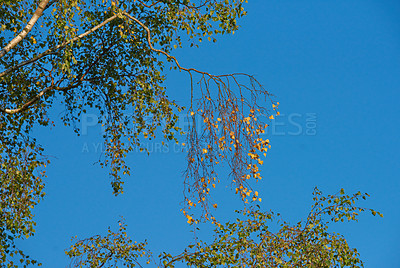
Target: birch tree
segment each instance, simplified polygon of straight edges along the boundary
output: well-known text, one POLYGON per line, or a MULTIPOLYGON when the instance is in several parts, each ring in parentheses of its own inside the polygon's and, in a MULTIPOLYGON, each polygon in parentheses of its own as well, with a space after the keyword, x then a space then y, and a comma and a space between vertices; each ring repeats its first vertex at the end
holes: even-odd
MULTIPOLYGON (((44 149, 32 134, 33 126, 55 126, 55 122, 60 120, 79 135, 79 123, 81 116, 89 111, 96 112, 105 130, 103 137, 105 152, 100 164, 109 172, 112 190, 115 195, 123 193, 123 180, 135 178, 125 160, 126 155, 136 149, 145 150, 140 142, 147 139, 159 139, 165 142, 180 142, 179 137, 183 135, 187 149, 187 165, 183 179, 185 204, 182 210, 190 225, 205 220, 221 226, 211 212, 218 206, 208 198, 220 180, 228 180, 239 198, 249 207, 253 207, 261 200, 252 182, 261 179, 260 170, 265 155, 270 147, 269 140, 264 135, 269 123, 278 113, 279 104, 254 76, 245 73, 216 74, 182 65, 174 54, 175 48, 196 47, 205 42, 215 42, 219 36, 233 33, 239 29, 237 20, 246 15, 244 0, 14 0, 2 0, 0 7, 0 178, 1 216, 0 233, 0 263, 8 267, 18 267, 12 259, 19 258, 24 266, 37 263, 15 247, 15 239, 33 236, 35 224, 31 210, 44 198, 44 180, 49 159, 44 155, 44 149), (164 82, 168 67, 190 78, 187 88, 191 95, 186 108, 168 97, 164 82), (178 116, 180 112, 186 112, 191 123, 186 134, 177 126, 178 116), (65 111, 60 118, 51 118, 50 111, 58 104, 64 105, 65 111), (227 163, 231 176, 220 175, 220 163, 227 163), (204 128, 196 128, 197 119, 204 123, 204 128)), ((68 253, 78 266, 101 267, 117 256, 129 267, 136 263, 135 254, 146 255, 145 244, 133 244, 125 239, 126 253, 113 251, 100 255, 79 261, 73 258, 86 253, 85 246, 98 238, 91 238, 79 243, 68 253), (126 259, 131 252, 134 257, 126 259)), ((210 261, 203 255, 194 253, 180 257, 192 265, 204 265, 210 261)), ((110 232, 103 245, 119 237, 124 230, 122 226, 118 233, 110 232)), ((167 256, 163 256, 167 266, 174 262, 167 256)))

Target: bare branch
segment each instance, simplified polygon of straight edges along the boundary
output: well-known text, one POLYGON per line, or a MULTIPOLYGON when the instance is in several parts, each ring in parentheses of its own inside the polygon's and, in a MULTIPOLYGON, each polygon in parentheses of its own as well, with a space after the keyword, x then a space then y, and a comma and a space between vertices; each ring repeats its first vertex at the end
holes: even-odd
POLYGON ((33 15, 31 19, 23 30, 0 51, 0 58, 2 57, 13 48, 22 40, 26 37, 26 36, 32 29, 34 25, 41 16, 49 1, 50 0, 42 0, 33 15))
MULTIPOLYGON (((143 23, 139 20, 133 16, 124 11, 124 12, 121 13, 126 16, 128 18, 134 21, 144 28, 147 33, 147 42, 149 46, 150 49, 156 52, 160 53, 164 55, 168 58, 173 59, 175 63, 180 70, 183 70, 189 72, 193 71, 200 74, 205 75, 213 79, 218 78, 225 77, 229 77, 235 74, 215 75, 211 74, 207 72, 196 70, 198 69, 192 68, 188 68, 182 67, 177 59, 173 56, 162 50, 154 48, 151 41, 151 32, 149 28, 143 23)), ((235 73, 241 75, 245 75, 247 74, 237 73, 235 73)), ((0 76, 1 78, 1 73, 0 76)))
POLYGON ((204 72, 203 72, 193 68, 185 68, 181 66, 176 58, 176 57, 170 55, 166 52, 162 50, 154 48, 151 42, 151 32, 149 28, 144 24, 136 18, 129 14, 125 12, 123 12, 124 15, 137 23, 145 29, 147 33, 147 42, 151 50, 160 53, 164 55, 168 58, 173 59, 179 69, 182 70, 189 72, 192 71, 205 75, 207 75, 211 77, 213 77, 214 76, 208 73, 204 72))

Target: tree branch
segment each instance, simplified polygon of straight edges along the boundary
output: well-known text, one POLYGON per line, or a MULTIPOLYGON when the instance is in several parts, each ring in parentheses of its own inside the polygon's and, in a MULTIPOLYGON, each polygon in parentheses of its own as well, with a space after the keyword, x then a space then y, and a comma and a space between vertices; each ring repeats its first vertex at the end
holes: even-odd
POLYGON ((54 88, 55 87, 51 86, 43 90, 39 93, 33 98, 29 101, 27 102, 19 108, 13 109, 1 109, 0 111, 7 114, 12 114, 17 113, 26 109, 35 102, 48 91, 54 88))
POLYGON ((0 112, 7 114, 11 114, 10 115, 21 112, 29 108, 29 106, 30 106, 37 101, 47 92, 53 89, 57 90, 58 91, 64 91, 77 87, 81 84, 82 84, 83 80, 78 80, 75 84, 64 87, 58 87, 53 85, 46 88, 37 94, 37 95, 27 102, 20 107, 15 109, 10 109, 4 108, 6 109, 0 109, 0 112))
POLYGON ((34 25, 41 16, 49 1, 50 0, 42 0, 33 15, 31 19, 22 31, 12 40, 0 51, 0 58, 2 57, 13 48, 22 40, 23 40, 26 36, 32 29, 34 25))
POLYGON ((170 267, 172 266, 173 268, 172 264, 178 261, 180 261, 184 259, 185 257, 189 257, 194 255, 198 252, 191 253, 187 252, 184 252, 176 256, 171 258, 171 259, 168 263, 163 266, 166 267, 170 267))
POLYGON ((44 9, 45 10, 52 6, 54 3, 58 2, 58 0, 51 0, 49 3, 44 9))
POLYGON ((0 77, 2 77, 15 70, 38 60, 48 55, 52 54, 57 50, 73 42, 83 38, 84 37, 92 33, 105 25, 113 20, 117 18, 117 15, 113 15, 113 16, 102 22, 86 32, 79 35, 70 40, 63 43, 47 50, 44 52, 33 58, 20 63, 12 67, 1 73, 0 72, 0 77))
POLYGON ((124 11, 123 14, 124 15, 128 18, 134 21, 144 28, 146 30, 147 34, 147 42, 151 50, 160 53, 164 55, 168 58, 173 59, 179 69, 182 70, 189 72, 192 71, 205 75, 207 75, 211 77, 217 77, 219 76, 214 76, 206 72, 203 72, 193 68, 185 68, 181 66, 176 58, 176 57, 170 55, 166 52, 162 50, 154 48, 151 42, 151 32, 149 28, 144 24, 136 18, 124 11))
POLYGON ((113 256, 113 254, 111 251, 106 258, 99 267, 100 268, 104 266, 104 264, 106 264, 109 259, 113 256))

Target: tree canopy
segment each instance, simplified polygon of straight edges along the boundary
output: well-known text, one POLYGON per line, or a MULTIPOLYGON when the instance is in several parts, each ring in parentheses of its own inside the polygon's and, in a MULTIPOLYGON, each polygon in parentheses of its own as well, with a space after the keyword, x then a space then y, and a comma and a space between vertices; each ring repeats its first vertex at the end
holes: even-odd
MULTIPOLYGON (((18 254, 24 266, 36 262, 15 247, 14 239, 33 236, 35 224, 31 210, 45 197, 44 188, 45 168, 50 162, 31 130, 36 126, 55 126, 49 111, 56 105, 62 104, 65 108, 60 120, 79 135, 78 121, 88 111, 97 113, 105 131, 103 137, 105 152, 100 164, 109 171, 113 194, 123 194, 123 181, 130 176, 130 168, 125 161, 126 155, 136 149, 147 150, 141 146, 141 140, 161 138, 165 142, 180 142, 179 136, 184 135, 187 148, 187 165, 183 179, 185 204, 182 210, 189 224, 211 220, 216 226, 214 243, 189 245, 188 250, 178 256, 162 255, 159 266, 172 267, 178 260, 195 267, 212 267, 216 266, 287 267, 312 266, 325 267, 356 267, 361 263, 356 250, 350 249, 342 236, 326 232, 328 222, 346 219, 355 221, 357 212, 365 209, 352 205, 362 194, 321 197, 318 189, 314 193, 315 203, 306 221, 293 226, 283 222, 280 231, 272 234, 266 224, 275 217, 273 212, 260 212, 256 203, 262 201, 251 182, 261 179, 260 168, 270 145, 264 134, 270 120, 279 114, 279 102, 251 75, 242 73, 214 74, 181 65, 173 53, 175 48, 199 46, 203 41, 215 42, 218 35, 233 34, 239 27, 236 21, 246 14, 244 0, 135 0, 64 0, 6 1, 0 5, 0 66, 0 165, 1 195, 0 262, 10 267, 18 267, 14 260, 18 254), (211 213, 218 206, 208 197, 213 187, 228 176, 220 175, 221 162, 230 167, 229 179, 236 193, 245 204, 244 215, 248 219, 222 225, 211 213), (191 92, 188 108, 179 105, 167 95, 168 90, 164 85, 167 68, 186 73, 191 79, 187 89, 191 92), (186 134, 177 126, 178 112, 186 111, 191 123, 186 134), (195 125, 199 117, 205 126, 200 129, 195 125), (322 217, 327 215, 332 215, 327 222, 322 217), (323 208, 325 200, 329 204, 323 208)), ((134 243, 126 236, 125 225, 121 220, 118 232, 109 231, 107 237, 97 236, 77 241, 68 253, 76 267, 99 267, 121 263, 127 267, 140 265, 139 258, 147 255, 149 263, 156 263, 144 243, 134 243)))

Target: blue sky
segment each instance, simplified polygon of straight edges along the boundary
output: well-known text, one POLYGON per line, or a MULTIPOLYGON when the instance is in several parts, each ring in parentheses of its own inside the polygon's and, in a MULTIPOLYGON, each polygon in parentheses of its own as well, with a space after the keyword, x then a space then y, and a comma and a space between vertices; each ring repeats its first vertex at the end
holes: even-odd
MULTIPOLYGON (((248 16, 240 21, 241 29, 233 35, 220 38, 216 44, 206 43, 201 48, 177 50, 176 54, 182 65, 217 73, 246 72, 254 75, 279 100, 281 115, 271 127, 269 136, 272 146, 263 165, 262 174, 264 179, 256 185, 263 199, 262 208, 281 212, 284 217, 293 223, 306 217, 311 202, 313 187, 317 186, 325 193, 335 193, 342 187, 347 192, 361 191, 369 193, 372 197, 361 205, 376 209, 384 214, 384 218, 374 217, 367 212, 358 223, 335 225, 331 229, 344 235, 351 246, 358 248, 366 267, 400 267, 398 223, 400 219, 398 206, 400 199, 399 128, 400 68, 400 4, 396 1, 332 1, 289 0, 285 1, 249 1, 248 16)), ((129 155, 128 162, 132 169, 132 176, 126 179, 125 193, 117 198, 112 195, 107 171, 93 164, 100 157, 100 128, 96 125, 87 127, 87 133, 78 137, 68 128, 59 125, 52 129, 36 129, 39 140, 46 148, 46 153, 54 157, 48 169, 45 200, 36 208, 37 234, 33 238, 20 242, 21 247, 44 263, 44 267, 64 267, 69 263, 63 251, 70 245, 70 238, 75 235, 81 238, 105 233, 108 226, 115 227, 120 215, 125 217, 130 236, 137 241, 148 239, 150 249, 157 253, 164 251, 178 254, 194 237, 180 209, 182 198, 182 172, 185 167, 185 154, 174 151, 172 147, 167 151, 155 150, 154 154, 133 153, 129 155)), ((168 95, 182 105, 188 104, 189 82, 185 73, 170 72, 167 79, 168 95)), ((215 198, 220 201, 217 213, 223 221, 232 218, 234 209, 241 207, 240 202, 229 189, 222 187, 215 198)), ((211 236, 210 228, 204 225, 201 236, 211 236)))

